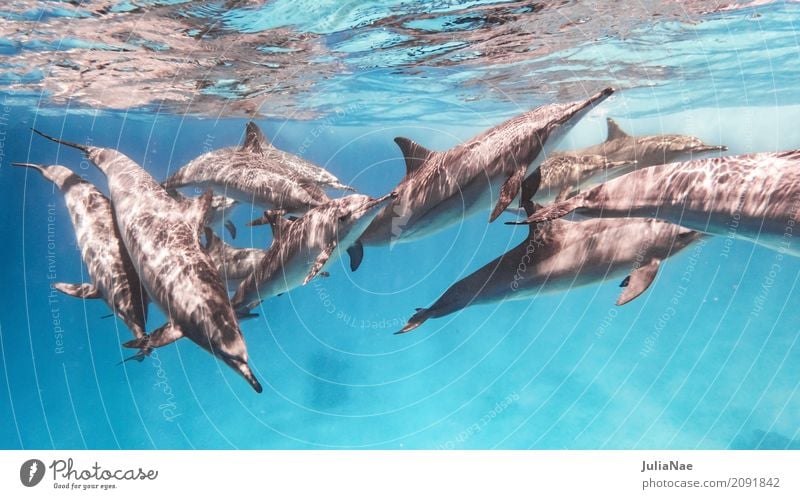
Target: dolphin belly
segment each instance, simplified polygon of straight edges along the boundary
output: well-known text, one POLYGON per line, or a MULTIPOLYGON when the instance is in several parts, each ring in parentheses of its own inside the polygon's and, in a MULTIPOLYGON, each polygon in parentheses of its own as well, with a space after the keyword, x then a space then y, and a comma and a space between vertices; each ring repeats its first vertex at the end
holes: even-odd
POLYGON ((395 236, 399 242, 411 242, 432 235, 460 222, 481 211, 489 212, 497 201, 504 179, 497 177, 491 178, 488 183, 486 177, 478 177, 468 184, 458 192, 431 207, 428 211, 418 217, 414 217, 412 207, 412 217, 410 223, 401 229, 395 236))

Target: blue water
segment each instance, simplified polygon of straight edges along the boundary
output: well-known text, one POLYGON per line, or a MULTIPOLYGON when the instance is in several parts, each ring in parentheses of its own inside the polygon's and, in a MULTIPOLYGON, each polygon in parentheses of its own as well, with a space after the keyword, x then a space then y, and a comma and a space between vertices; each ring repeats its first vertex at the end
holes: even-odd
MULTIPOLYGON (((366 249, 363 266, 354 274, 341 261, 326 278, 265 302, 259 318, 242 323, 252 366, 265 388, 259 396, 231 370, 187 340, 163 348, 143 363, 116 364, 130 353, 119 346, 131 336, 101 301, 83 301, 49 292, 52 281, 85 282, 85 272, 61 195, 38 175, 8 166, 11 160, 65 164, 105 189, 104 178, 77 153, 31 136, 30 126, 67 138, 120 149, 161 179, 203 151, 239 143, 247 118, 230 112, 184 114, 152 103, 126 111, 80 101, 59 102, 49 90, 5 87, 0 97, 0 199, 3 204, 0 288, 0 448, 199 449, 217 448, 696 449, 800 449, 800 346, 798 342, 800 261, 742 241, 713 238, 665 261, 653 287, 625 307, 614 307, 620 283, 609 282, 525 301, 473 307, 426 324, 405 336, 392 336, 418 307, 428 306, 450 285, 523 240, 528 229, 486 223, 488 213, 474 216, 433 237, 410 244, 366 249)), ((621 36, 590 37, 543 56, 528 55, 513 72, 491 60, 467 63, 463 53, 442 66, 405 47, 400 62, 391 48, 410 35, 373 24, 387 15, 383 4, 351 10, 322 25, 299 10, 281 21, 280 11, 208 13, 245 34, 286 27, 322 36, 333 53, 349 54, 340 72, 300 94, 291 113, 264 103, 265 116, 255 119, 277 146, 316 162, 366 194, 383 195, 404 176, 404 163, 391 138, 403 134, 433 149, 445 149, 542 102, 580 97, 610 83, 622 90, 586 117, 562 143, 563 150, 594 144, 605 138, 605 116, 612 116, 631 134, 684 133, 729 146, 731 154, 800 148, 800 52, 794 23, 800 23, 800 7, 780 2, 764 7, 698 16, 693 23, 656 19, 621 36), (524 80, 548 81, 545 87, 520 86, 524 80), (418 67, 404 66, 419 55, 418 67)), ((478 30, 481 20, 454 22, 455 8, 441 8, 438 17, 407 21, 405 30, 478 30)), ((269 229, 243 226, 260 213, 241 206, 234 216, 240 232, 235 244, 266 247, 269 229)), ((234 74, 205 89, 240 89, 234 74)), ((112 2, 122 14, 137 5, 183 2, 112 2)), ((148 330, 163 323, 163 315, 152 306, 148 330)), ((223 97, 233 112, 237 95, 223 97)), ((430 52, 450 50, 428 41, 430 52)), ((42 13, 14 14, 42 20, 42 13)))

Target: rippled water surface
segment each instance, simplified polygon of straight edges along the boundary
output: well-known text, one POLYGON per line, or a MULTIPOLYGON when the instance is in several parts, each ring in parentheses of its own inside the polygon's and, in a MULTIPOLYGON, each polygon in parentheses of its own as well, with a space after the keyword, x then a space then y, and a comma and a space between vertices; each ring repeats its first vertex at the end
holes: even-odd
MULTIPOLYGON (((118 148, 161 180, 201 152, 240 143, 248 118, 258 122, 276 146, 317 163, 366 194, 383 195, 399 182, 406 169, 393 137, 408 136, 433 149, 444 150, 538 104, 583 98, 609 85, 619 92, 587 116, 560 145, 565 150, 604 141, 607 116, 633 134, 685 133, 728 147, 732 154, 800 148, 800 5, 791 2, 645 1, 626 3, 603 1, 207 1, 153 0, 43 1, 21 0, 0 4, 0 199, 3 205, 0 328, 0 448, 800 448, 798 312, 800 262, 746 242, 713 238, 665 261, 654 285, 640 298, 621 308, 613 305, 620 290, 616 281, 499 305, 477 306, 427 324, 404 336, 392 336, 418 308, 430 305, 448 286, 522 241, 528 229, 486 223, 487 213, 468 218, 441 233, 414 243, 367 249, 362 267, 353 274, 343 260, 331 269, 331 276, 265 302, 259 318, 242 323, 252 363, 266 390, 257 396, 236 374, 188 341, 165 347, 143 363, 116 364, 130 353, 119 346, 130 334, 101 301, 81 301, 50 292, 52 281, 83 282, 86 276, 61 194, 35 174, 8 166, 13 160, 65 164, 105 189, 105 179, 78 154, 31 136, 30 126, 71 140, 118 148)), ((233 217, 241 230, 235 244, 265 247, 271 238, 267 229, 244 226, 259 211, 243 206, 233 217)), ((153 308, 147 329, 159 326, 165 318, 153 308)))

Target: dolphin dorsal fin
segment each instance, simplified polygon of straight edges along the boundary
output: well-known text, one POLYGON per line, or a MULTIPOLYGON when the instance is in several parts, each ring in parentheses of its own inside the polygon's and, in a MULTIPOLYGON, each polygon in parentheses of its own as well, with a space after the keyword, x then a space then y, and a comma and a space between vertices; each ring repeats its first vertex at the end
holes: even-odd
POLYGON ((204 194, 197 198, 189 198, 184 201, 187 206, 185 219, 190 222, 197 232, 197 238, 202 233, 207 220, 212 203, 213 193, 211 189, 208 189, 204 194))
POLYGON ((255 153, 262 153, 266 150, 270 143, 257 124, 251 121, 247 123, 246 127, 245 138, 241 146, 241 150, 255 153))
POLYGON ((409 139, 404 137, 397 137, 393 140, 400 148, 406 163, 406 174, 409 175, 418 169, 434 152, 409 139))
POLYGON ((626 132, 622 130, 618 124, 611 118, 607 118, 607 142, 612 140, 625 138, 630 136, 626 132))

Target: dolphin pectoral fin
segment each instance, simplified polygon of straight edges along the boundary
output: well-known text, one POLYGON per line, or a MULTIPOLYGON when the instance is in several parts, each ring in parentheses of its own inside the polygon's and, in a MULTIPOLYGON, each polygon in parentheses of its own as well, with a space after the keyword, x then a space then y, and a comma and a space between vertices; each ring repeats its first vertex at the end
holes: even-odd
POLYGON ((334 241, 329 244, 318 256, 315 261, 310 271, 304 280, 303 285, 305 285, 309 282, 315 277, 316 277, 323 267, 327 262, 331 256, 336 247, 337 243, 338 242, 334 241))
POLYGON ((147 354, 154 349, 162 347, 172 343, 183 337, 183 333, 179 326, 171 323, 167 323, 154 331, 150 334, 124 343, 122 347, 129 348, 137 348, 147 354))
POLYGON ((228 220, 227 220, 224 225, 227 230, 233 239, 236 239, 237 229, 235 225, 232 221, 228 220))
POLYGON ((400 148, 406 163, 406 175, 410 175, 420 168, 434 152, 422 146, 410 139, 403 137, 397 137, 393 140, 400 148))
POLYGON ((607 118, 607 137, 606 142, 617 139, 622 139, 630 136, 620 128, 621 127, 611 118, 607 118))
POLYGON ((514 173, 506 180, 501 189, 498 202, 491 214, 489 221, 491 223, 507 208, 520 192, 525 173, 527 168, 526 165, 520 165, 514 173))
POLYGON ((94 299, 101 298, 102 296, 99 290, 94 285, 86 283, 80 284, 71 284, 58 282, 53 284, 53 288, 54 288, 63 293, 77 298, 88 299, 94 299))
POLYGON ((524 207, 524 203, 527 201, 531 201, 540 188, 541 180, 541 168, 537 168, 534 172, 529 175, 522 183, 520 201, 520 207, 524 207))
POLYGON ((649 263, 633 271, 623 282, 620 286, 625 288, 615 304, 619 306, 623 305, 631 301, 643 293, 652 283, 658 271, 660 264, 660 260, 654 259, 649 263))
POLYGON ((363 259, 364 250, 363 245, 360 241, 356 241, 356 243, 346 250, 350 258, 350 268, 352 272, 356 271, 359 267, 363 259))
POLYGON ((248 311, 246 312, 237 312, 237 317, 240 321, 247 320, 259 317, 259 314, 251 312, 252 311, 248 311))

